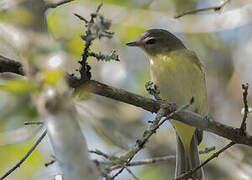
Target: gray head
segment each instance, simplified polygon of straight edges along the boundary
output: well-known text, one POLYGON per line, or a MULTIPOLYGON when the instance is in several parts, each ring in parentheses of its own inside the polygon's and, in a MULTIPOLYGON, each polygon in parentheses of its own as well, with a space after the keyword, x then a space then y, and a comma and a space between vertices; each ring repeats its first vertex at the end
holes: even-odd
POLYGON ((153 56, 158 54, 168 52, 179 49, 184 49, 185 47, 181 40, 169 32, 165 30, 161 29, 150 29, 141 34, 139 38, 135 41, 127 43, 126 45, 129 46, 134 46, 142 48, 146 53, 153 56))

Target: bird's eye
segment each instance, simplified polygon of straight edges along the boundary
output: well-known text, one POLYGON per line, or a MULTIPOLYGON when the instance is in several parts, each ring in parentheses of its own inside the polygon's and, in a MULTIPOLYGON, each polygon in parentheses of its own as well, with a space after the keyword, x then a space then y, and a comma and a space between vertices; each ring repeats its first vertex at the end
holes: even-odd
POLYGON ((156 39, 150 39, 146 41, 146 44, 154 44, 156 41, 156 39))

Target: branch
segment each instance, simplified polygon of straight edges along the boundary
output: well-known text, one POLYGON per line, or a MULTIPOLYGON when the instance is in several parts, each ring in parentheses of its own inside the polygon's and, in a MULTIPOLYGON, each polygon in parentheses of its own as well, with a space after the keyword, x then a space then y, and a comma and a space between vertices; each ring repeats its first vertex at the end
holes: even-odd
POLYGON ((29 122, 24 122, 24 125, 41 125, 45 124, 41 121, 27 121, 29 122))
MULTIPOLYGON (((75 88, 80 87, 85 87, 92 93, 106 97, 122 102, 136 106, 153 113, 157 112, 161 106, 164 102, 156 101, 152 99, 148 98, 126 91, 122 89, 117 88, 92 80, 89 81, 83 84, 79 83, 74 77, 69 76, 69 85, 75 88)), ((247 134, 241 134, 239 128, 235 128, 215 121, 206 119, 200 115, 196 113, 192 112, 188 110, 184 110, 175 114, 172 118, 203 130, 211 132, 220 136, 228 139, 238 144, 242 144, 252 146, 252 136, 247 134)), ((167 106, 171 106, 171 104, 167 103, 167 106)))
POLYGON ((82 40, 85 42, 84 45, 82 55, 81 54, 82 57, 79 63, 81 66, 79 70, 81 76, 80 79, 83 83, 84 82, 91 79, 91 74, 90 72, 91 68, 88 64, 87 61, 89 56, 97 57, 95 58, 98 60, 106 60, 104 61, 114 60, 118 61, 119 59, 118 55, 113 50, 111 54, 112 55, 104 55, 100 53, 99 54, 92 52, 90 52, 90 48, 92 44, 95 39, 99 39, 104 37, 108 38, 112 38, 114 33, 108 31, 111 26, 111 21, 107 19, 102 15, 99 12, 103 4, 101 2, 94 13, 91 13, 89 22, 88 20, 87 20, 81 16, 75 13, 73 14, 85 23, 86 30, 84 35, 81 35, 82 40))
MULTIPOLYGON (((158 163, 167 161, 173 159, 177 158, 176 157, 175 155, 169 155, 165 156, 152 158, 149 158, 133 162, 128 163, 128 167, 134 166, 138 166, 150 164, 158 163)), ((199 151, 199 154, 206 154, 214 150, 215 150, 215 146, 211 146, 213 147, 208 147, 199 151)), ((111 167, 110 166, 109 171, 112 171, 118 169, 122 167, 121 165, 116 165, 111 167)))
MULTIPOLYGON (((108 172, 110 172, 123 167, 122 166, 121 164, 114 164, 115 159, 116 160, 117 160, 121 159, 113 155, 109 155, 104 153, 99 150, 91 150, 88 152, 93 153, 94 153, 105 158, 106 159, 110 161, 108 162, 98 162, 98 164, 104 164, 107 166, 109 163, 110 167, 108 168, 106 167, 108 172)), ((127 167, 138 166, 150 164, 163 162, 166 161, 173 159, 177 158, 176 157, 175 155, 168 155, 166 156, 150 158, 145 159, 128 163, 127 167)), ((213 147, 207 147, 203 149, 199 150, 199 154, 206 154, 214 150, 215 150, 215 146, 211 146, 213 147)), ((96 160, 95 160, 96 162, 98 161, 96 160)))
MULTIPOLYGON (((92 93, 109 98, 122 102, 141 108, 150 112, 155 113, 160 109, 161 105, 166 102, 158 101, 154 100, 143 96, 132 93, 125 90, 104 84, 100 82, 94 80, 90 80, 85 82, 80 81, 79 79, 71 75, 67 75, 67 80, 70 87, 75 88, 84 87, 92 93)), ((207 120, 200 115, 196 113, 186 110, 184 110, 174 115, 173 119, 183 122, 187 124, 215 134, 228 139, 238 144, 242 144, 252 146, 252 136, 247 134, 241 134, 239 128, 235 128, 212 120, 207 120), (193 121, 189 120, 193 118, 193 121)), ((17 66, 13 66, 12 63, 13 60, 7 62, 7 67, 8 66, 12 66, 12 71, 7 71, 9 70, 3 68, 2 64, 6 63, 3 59, 0 58, 0 62, 1 72, 13 72, 13 73, 18 72, 17 74, 21 74, 17 66)), ((167 106, 171 106, 171 104, 167 103, 167 106)))
POLYGON ((0 176, 0 180, 3 180, 4 179, 19 167, 20 167, 22 163, 26 160, 35 149, 39 144, 45 136, 47 133, 47 131, 45 130, 40 137, 39 137, 31 148, 19 162, 18 160, 18 163, 8 171, 1 177, 0 176))
POLYGON ((51 161, 44 164, 45 167, 47 167, 55 163, 57 161, 54 159, 52 160, 51 161))
POLYGON ((248 88, 249 86, 247 82, 246 84, 242 84, 243 95, 244 111, 243 119, 240 127, 241 133, 245 134, 246 132, 246 121, 248 116, 249 110, 247 99, 248 93, 248 88))
POLYGON ((193 100, 191 100, 190 103, 186 104, 187 105, 182 106, 175 111, 172 110, 172 112, 171 111, 170 106, 165 106, 167 105, 163 104, 158 112, 156 117, 152 124, 149 126, 148 130, 145 130, 142 136, 142 138, 136 140, 136 144, 135 145, 127 154, 120 158, 121 159, 124 161, 126 160, 126 162, 122 164, 122 168, 111 178, 113 179, 119 175, 128 165, 130 162, 139 151, 144 148, 144 146, 148 141, 149 139, 164 122, 168 120, 172 117, 177 113, 184 110, 190 106, 193 102, 193 100), (162 120, 161 122, 162 116, 163 118, 166 114, 167 116, 164 120, 162 120), (171 113, 168 116, 167 114, 168 111, 170 111, 171 113))
POLYGON ((107 155, 109 154, 104 153, 99 150, 95 149, 97 150, 90 150, 89 153, 92 153, 103 157, 108 160, 113 161, 119 159, 118 157, 111 155, 107 155))
POLYGON ((16 61, 10 59, 6 57, 0 55, 0 73, 6 72, 10 72, 21 75, 24 75, 24 73, 23 69, 22 64, 16 61))
POLYGON ((50 8, 57 8, 57 7, 70 2, 75 1, 73 0, 66 0, 56 3, 50 3, 45 6, 45 10, 49 9, 50 8))
POLYGON ((135 180, 140 180, 140 178, 139 178, 127 167, 124 168, 129 172, 129 175, 130 173, 135 180))
MULTIPOLYGON (((152 164, 154 163, 167 161, 173 159, 177 158, 174 156, 176 155, 170 155, 166 156, 153 158, 150 158, 137 161, 129 163, 128 164, 127 166, 129 167, 134 166, 139 166, 148 164, 152 164)), ((121 165, 116 165, 114 166, 113 166, 108 170, 112 171, 118 169, 122 167, 121 165)))
POLYGON ((183 174, 182 174, 179 176, 173 179, 176 180, 180 180, 184 179, 184 178, 189 176, 205 165, 213 159, 216 158, 223 152, 234 145, 235 144, 237 143, 231 142, 230 143, 215 153, 209 158, 205 161, 199 166, 183 174))
POLYGON ((199 154, 205 154, 215 150, 217 148, 214 146, 210 147, 208 147, 204 149, 200 150, 199 149, 199 154))
POLYGON ((186 15, 199 13, 200 12, 211 11, 211 10, 215 11, 219 11, 227 4, 232 0, 226 0, 226 1, 221 4, 222 5, 210 7, 206 8, 198 9, 186 11, 180 14, 175 16, 174 18, 178 18, 182 17, 186 15))
POLYGON ((110 54, 109 55, 105 55, 100 52, 98 53, 91 52, 90 51, 89 56, 95 57, 97 60, 98 61, 109 61, 113 60, 116 61, 120 61, 118 54, 117 55, 115 50, 112 50, 110 54))

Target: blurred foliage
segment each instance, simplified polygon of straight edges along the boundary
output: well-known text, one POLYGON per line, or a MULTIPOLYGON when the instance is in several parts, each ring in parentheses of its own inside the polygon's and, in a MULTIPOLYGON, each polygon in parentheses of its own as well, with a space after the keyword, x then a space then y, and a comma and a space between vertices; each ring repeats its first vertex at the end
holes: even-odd
POLYGON ((27 9, 26 9, 22 7, 15 7, 17 8, 12 8, 14 9, 0 11, 0 21, 1 21, 9 22, 11 19, 12 23, 21 24, 27 25, 30 24, 32 17, 32 16, 27 9))
POLYGON ((25 80, 6 80, 2 82, 3 84, 4 85, 0 85, 0 90, 3 91, 4 91, 17 94, 21 94, 28 93, 36 91, 37 88, 36 87, 33 81, 25 80))
POLYGON ((148 29, 146 28, 145 28, 137 26, 122 26, 120 27, 119 25, 119 27, 115 29, 117 30, 115 31, 120 32, 120 36, 122 37, 121 41, 126 43, 127 42, 132 41, 130 40, 137 39, 139 37, 139 33, 140 34, 146 30, 148 29))
POLYGON ((139 173, 138 175, 140 179, 149 180, 158 179, 162 180, 160 179, 166 179, 165 175, 163 173, 157 166, 153 165, 148 165, 150 166, 145 166, 139 173))
MULTIPOLYGON (((193 27, 197 20, 211 13, 189 16, 196 19, 190 21, 186 18, 175 20, 171 18, 176 14, 199 7, 207 7, 220 1, 188 0, 103 0, 104 5, 100 12, 113 21, 112 29, 115 33, 114 39, 110 40, 95 41, 91 48, 98 52, 109 53, 113 48, 119 52, 121 62, 96 62, 92 57, 88 60, 92 68, 91 72, 94 79, 144 95, 149 97, 143 85, 150 80, 149 67, 145 54, 139 49, 126 48, 125 43, 136 39, 146 29, 165 26, 169 30, 174 31, 185 43, 188 48, 194 50, 205 65, 209 99, 210 115, 217 121, 237 127, 241 120, 240 110, 242 106, 240 83, 246 81, 252 84, 251 71, 252 64, 250 59, 252 39, 251 37, 252 25, 247 23, 233 29, 210 32, 200 32, 200 28, 187 32, 183 22, 189 21, 193 27), (181 23, 174 28, 173 22, 181 23)), ((18 132, 23 126, 23 121, 35 121, 40 119, 33 101, 38 101, 39 94, 52 87, 58 91, 66 88, 63 78, 65 68, 70 73, 74 73, 78 76, 75 70, 79 67, 78 60, 80 59, 83 47, 83 42, 80 37, 84 32, 84 25, 72 13, 77 13, 87 18, 101 0, 78 0, 44 12, 45 3, 56 2, 52 0, 43 1, 25 0, 6 0, 4 8, 0 7, 0 53, 28 65, 27 70, 35 68, 43 69, 37 74, 26 78, 15 77, 8 79, 1 75, 0 96, 0 117, 1 121, 0 130, 4 138, 0 140, 0 174, 4 172, 23 156, 31 146, 33 141, 26 137, 10 137, 5 134, 18 132), (63 59, 60 68, 54 68, 57 59, 63 59)), ((79 90, 74 97, 80 118, 80 122, 83 128, 92 127, 92 132, 84 131, 90 149, 98 149, 105 152, 119 154, 129 148, 142 133, 147 125, 147 121, 152 120, 153 115, 138 108, 101 97, 91 95, 79 90), (93 137, 91 133, 96 133, 97 137, 93 137)), ((251 148, 237 146, 236 151, 229 150, 204 168, 208 179, 222 180, 227 179, 245 179, 251 177, 251 148)), ((137 155, 136 159, 155 156, 175 154, 175 138, 173 130, 166 131, 169 122, 151 138, 144 150, 137 155)), ((173 176, 175 161, 165 163, 145 166, 131 169, 143 180, 154 179, 166 179, 173 176)), ((36 172, 43 166, 44 156, 50 157, 51 152, 41 153, 39 149, 12 175, 11 179, 34 179, 36 172)), ((205 132, 205 138, 200 148, 216 145, 218 148, 224 145, 227 141, 205 132)), ((237 0, 224 10, 228 12, 246 5, 247 1, 237 0)), ((119 179, 133 179, 130 175, 126 173, 119 179)), ((252 131, 252 123, 248 120, 248 131, 252 131)), ((234 22, 244 20, 237 17, 232 17, 234 22)), ((202 159, 208 158, 211 154, 201 155, 202 159)), ((50 175, 45 174, 41 179, 48 179, 50 175)), ((223 24, 230 23, 223 19, 223 24)), ((32 135, 26 132, 26 136, 32 135)), ((252 96, 252 91, 248 90, 252 96)))
MULTIPOLYGON (((25 142, 12 144, 2 145, 0 147, 1 160, 0 165, 0 173, 3 174, 8 169, 14 165, 17 161, 17 160, 21 159, 24 155, 30 148, 33 144, 34 143, 33 139, 29 139, 31 140, 25 142)), ((34 174, 38 168, 40 168, 42 163, 46 162, 45 161, 44 157, 38 149, 37 148, 27 160, 25 164, 22 165, 22 168, 18 169, 11 177, 16 179, 23 180, 34 179, 34 174)))

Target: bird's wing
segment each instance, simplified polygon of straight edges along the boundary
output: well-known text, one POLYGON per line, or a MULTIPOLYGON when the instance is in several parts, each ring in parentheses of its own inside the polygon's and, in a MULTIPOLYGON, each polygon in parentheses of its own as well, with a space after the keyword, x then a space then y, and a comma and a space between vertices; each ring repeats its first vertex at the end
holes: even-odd
POLYGON ((193 62, 200 68, 202 72, 205 72, 205 66, 204 65, 197 56, 195 52, 190 50, 186 50, 185 53, 186 54, 189 56, 192 61, 193 62))

